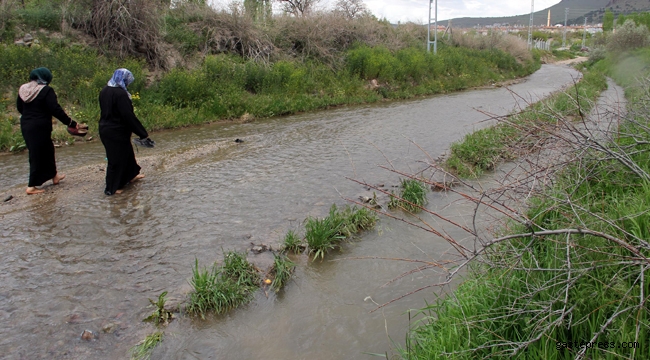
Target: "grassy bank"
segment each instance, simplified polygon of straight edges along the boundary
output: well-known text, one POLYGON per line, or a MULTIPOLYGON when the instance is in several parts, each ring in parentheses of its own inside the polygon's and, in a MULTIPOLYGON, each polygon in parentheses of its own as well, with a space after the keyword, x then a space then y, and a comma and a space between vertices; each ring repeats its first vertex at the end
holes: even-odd
MULTIPOLYGON (((631 55, 610 54, 608 58, 596 64, 579 86, 588 87, 587 82, 602 84, 602 80, 589 78, 605 72, 625 87, 628 98, 632 101, 629 113, 612 135, 613 143, 585 137, 573 143, 579 150, 579 160, 557 173, 551 186, 531 198, 521 220, 508 223, 504 237, 492 239, 482 253, 482 260, 473 262, 464 282, 450 296, 439 298, 421 312, 424 318, 413 328, 401 353, 403 359, 470 359, 483 358, 562 359, 586 358, 603 359, 645 359, 650 357, 650 324, 647 299, 650 287, 647 281, 650 231, 647 204, 650 199, 650 154, 647 142, 650 138, 647 83, 638 80, 648 76, 647 68, 650 64, 650 51, 642 48, 631 55)), ((479 144, 473 152, 487 154, 488 161, 474 161, 464 174, 475 176, 509 155, 508 146, 492 146, 479 144)), ((508 135, 489 143, 497 144, 503 141, 516 149, 522 141, 519 122, 512 122, 517 126, 483 131, 479 139, 508 135)), ((556 119, 573 120, 580 115, 555 108, 557 97, 545 108, 531 111, 537 120, 552 112, 556 119)), ((464 163, 474 157, 464 156, 464 163)), ((586 90, 585 95, 596 94, 586 90)))
POLYGON ((580 118, 591 110, 593 102, 602 91, 607 88, 606 81, 601 71, 583 69, 583 79, 566 91, 554 94, 546 101, 534 104, 527 110, 503 119, 497 125, 477 131, 467 135, 460 141, 452 144, 449 157, 445 161, 445 166, 451 171, 461 177, 468 178, 477 177, 488 171, 493 170, 498 164, 515 158, 519 155, 530 151, 536 146, 542 133, 538 129, 555 125, 558 116, 565 118, 580 118))
MULTIPOLYGON (((207 56, 197 68, 193 70, 178 68, 165 73, 157 80, 147 85, 148 68, 146 62, 135 60, 119 61, 100 54, 97 50, 72 45, 64 40, 44 41, 40 47, 0 46, 0 75, 3 79, 4 96, 0 105, 0 149, 5 151, 21 142, 18 115, 15 111, 15 98, 17 89, 25 80, 32 68, 46 65, 54 74, 52 86, 72 118, 90 124, 90 135, 96 135, 99 115, 98 94, 117 67, 127 67, 135 74, 136 82, 130 86, 136 113, 148 130, 155 130, 207 123, 223 119, 259 118, 290 114, 341 105, 377 102, 386 99, 401 99, 444 92, 455 91, 528 74, 539 68, 539 60, 523 64, 516 61, 514 57, 499 50, 479 50, 443 45, 438 56, 433 56, 421 48, 407 48, 393 52, 382 46, 360 46, 347 51, 342 65, 334 68, 324 63, 315 61, 283 60, 268 64, 225 54, 207 56), (376 86, 371 85, 370 80, 377 80, 376 86)), ((54 133, 56 140, 72 142, 73 138, 60 129, 54 133)))

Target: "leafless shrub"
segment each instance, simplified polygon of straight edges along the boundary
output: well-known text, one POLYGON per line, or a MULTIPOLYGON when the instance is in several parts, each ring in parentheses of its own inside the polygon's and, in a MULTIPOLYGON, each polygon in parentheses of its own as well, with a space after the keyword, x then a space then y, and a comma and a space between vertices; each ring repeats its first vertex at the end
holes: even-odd
POLYGON ((526 41, 519 37, 513 35, 493 32, 485 36, 480 35, 472 32, 463 34, 457 32, 452 35, 452 43, 456 45, 480 50, 491 49, 497 49, 513 55, 519 62, 526 62, 532 60, 532 55, 528 50, 526 41))
POLYGON ((207 52, 220 53, 224 52, 235 53, 245 58, 261 61, 268 61, 274 52, 275 48, 269 36, 263 27, 256 25, 252 17, 247 15, 245 9, 240 6, 233 4, 228 11, 215 11, 208 8, 198 8, 203 14, 201 20, 190 24, 190 27, 196 32, 204 35, 206 39, 205 50, 207 52))
POLYGON ((316 57, 328 62, 335 62, 340 57, 340 53, 344 52, 357 43, 373 46, 381 44, 392 50, 396 50, 412 45, 416 42, 423 43, 426 33, 424 27, 411 24, 407 24, 394 28, 390 24, 379 22, 371 17, 363 17, 352 19, 337 12, 319 13, 313 16, 300 18, 284 16, 276 18, 271 30, 276 45, 283 53, 287 53, 297 57, 316 57))
MULTIPOLYGON (((93 0, 89 7, 90 16, 76 20, 76 25, 82 27, 86 32, 95 37, 102 48, 115 52, 120 56, 133 55, 144 55, 148 62, 157 67, 164 67, 164 53, 161 46, 161 28, 162 10, 161 3, 143 0, 93 0)), ((79 10, 79 14, 83 14, 83 10, 79 10)))

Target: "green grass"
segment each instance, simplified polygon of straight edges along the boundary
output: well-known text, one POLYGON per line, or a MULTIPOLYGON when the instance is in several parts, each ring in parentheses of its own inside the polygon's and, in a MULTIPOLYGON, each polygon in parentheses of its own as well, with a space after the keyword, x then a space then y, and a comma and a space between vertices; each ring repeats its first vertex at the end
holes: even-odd
MULTIPOLYGON (((530 135, 531 129, 540 129, 556 124, 560 117, 565 118, 574 117, 579 120, 582 115, 588 114, 594 102, 600 93, 607 87, 605 77, 601 71, 583 69, 584 75, 582 80, 566 91, 558 93, 543 101, 535 104, 521 113, 511 116, 507 122, 502 122, 488 128, 482 129, 467 135, 460 141, 453 144, 450 149, 450 155, 445 161, 445 167, 462 178, 476 178, 493 169, 500 163, 516 158, 520 152, 533 149, 539 138, 530 135)), ((543 131, 538 131, 536 136, 543 135, 543 131)))
MULTIPOLYGON (((246 114, 261 118, 290 114, 349 104, 371 103, 387 99, 402 99, 460 90, 530 74, 540 67, 539 60, 520 65, 511 55, 495 50, 475 50, 442 45, 437 57, 420 48, 409 48, 392 52, 381 46, 374 47, 360 46, 347 51, 336 67, 313 60, 282 60, 266 64, 226 54, 209 55, 194 69, 177 68, 165 73, 151 84, 146 84, 148 68, 142 60, 130 59, 121 61, 103 55, 95 49, 74 45, 68 40, 52 40, 40 35, 41 47, 0 46, 0 76, 3 80, 1 91, 9 96, 2 102, 10 116, 18 117, 14 105, 18 87, 26 82, 29 72, 36 67, 45 66, 52 70, 54 77, 51 85, 56 91, 60 102, 72 119, 89 124, 89 136, 96 136, 99 116, 98 94, 117 67, 126 67, 134 73, 136 81, 129 86, 136 114, 149 131, 203 124, 221 119, 237 119, 246 114), (367 87, 371 79, 378 79, 380 87, 373 89, 367 87)), ((21 135, 14 119, 14 126, 0 125, 0 150, 6 151, 17 143, 21 135)), ((55 136, 55 141, 71 143, 75 140, 64 132, 55 136)), ((181 38, 186 35, 181 25, 173 35, 181 38)))
POLYGON ((309 254, 314 256, 314 260, 324 257, 327 252, 338 247, 340 242, 350 238, 359 232, 370 229, 376 224, 377 218, 374 212, 365 208, 351 207, 347 206, 340 212, 336 205, 332 205, 328 216, 324 218, 320 219, 312 217, 307 218, 305 222, 305 239, 308 245, 309 250, 309 254))
POLYGON ((421 207, 424 207, 427 203, 427 196, 426 198, 427 188, 423 182, 413 179, 401 179, 401 188, 399 196, 392 195, 388 205, 389 208, 399 208, 410 213, 416 213, 421 211, 421 207))
POLYGON ((260 281, 258 272, 246 259, 245 254, 229 252, 224 255, 224 261, 222 266, 213 265, 210 269, 199 269, 198 259, 193 268, 193 275, 190 283, 194 289, 189 295, 189 299, 186 308, 188 312, 200 315, 203 319, 209 311, 221 314, 250 301, 255 290, 259 289, 260 281))
POLYGON ((284 249, 287 251, 290 251, 294 253, 300 253, 304 248, 301 238, 297 235, 295 231, 289 230, 285 236, 283 240, 284 249))
POLYGON ((153 350, 162 340, 163 336, 163 332, 156 332, 147 336, 145 339, 135 346, 130 350, 132 360, 146 360, 150 359, 153 350))
POLYGON ((277 292, 284 287, 291 278, 296 265, 284 254, 274 254, 274 264, 271 272, 273 277, 270 287, 274 289, 277 292))

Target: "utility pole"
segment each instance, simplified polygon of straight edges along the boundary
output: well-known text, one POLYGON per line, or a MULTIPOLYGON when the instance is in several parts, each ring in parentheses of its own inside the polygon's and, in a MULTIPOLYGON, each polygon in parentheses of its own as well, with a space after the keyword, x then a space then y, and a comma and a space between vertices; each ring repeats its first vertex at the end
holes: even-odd
POLYGON ((583 31, 583 35, 582 48, 585 48, 586 46, 586 37, 587 29, 586 31, 587 23, 587 19, 585 16, 585 21, 583 31))
POLYGON ((438 35, 437 16, 438 8, 437 4, 438 0, 431 0, 430 0, 429 13, 429 21, 427 37, 427 48, 430 53, 431 49, 431 45, 433 44, 434 54, 437 54, 437 43, 438 35), (431 23, 433 19, 434 23, 434 41, 431 41, 431 23), (432 9, 432 5, 435 1, 434 18, 431 17, 432 9))
POLYGON ((532 38, 533 40, 532 34, 534 22, 534 0, 531 0, 531 12, 529 25, 528 38, 528 49, 532 51, 533 45, 533 43, 532 38))
POLYGON ((566 47, 566 41, 567 23, 569 11, 569 8, 566 8, 565 11, 565 18, 563 36, 563 43, 562 48, 566 47))

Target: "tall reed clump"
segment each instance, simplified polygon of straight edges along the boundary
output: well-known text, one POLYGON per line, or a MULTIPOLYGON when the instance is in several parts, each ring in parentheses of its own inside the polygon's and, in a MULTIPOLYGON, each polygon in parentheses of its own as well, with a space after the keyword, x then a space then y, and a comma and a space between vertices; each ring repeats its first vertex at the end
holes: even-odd
POLYGON ((259 273, 246 259, 245 254, 234 252, 227 252, 224 256, 224 260, 221 266, 214 265, 209 269, 199 269, 197 259, 193 270, 193 276, 190 282, 193 288, 186 308, 188 312, 198 314, 204 318, 206 313, 210 311, 221 314, 251 300, 254 291, 260 287, 259 273))
POLYGON ((584 69, 584 75, 582 80, 564 92, 558 93, 539 103, 531 105, 528 109, 520 113, 509 116, 506 121, 500 122, 490 127, 476 131, 467 135, 460 141, 453 144, 450 149, 450 155, 445 161, 445 167, 462 178, 473 178, 481 176, 484 172, 493 170, 498 164, 515 158, 534 149, 545 134, 545 130, 555 126, 557 116, 579 120, 588 114, 601 91, 607 88, 607 83, 601 71, 584 69))
POLYGON ((312 217, 307 218, 305 222, 305 238, 308 245, 309 254, 314 256, 314 260, 320 257, 322 259, 328 251, 337 248, 342 241, 349 239, 356 234, 362 231, 370 229, 375 225, 377 218, 374 212, 365 208, 360 208, 347 206, 341 211, 333 204, 329 211, 329 215, 324 218, 320 219, 312 217))
POLYGON ((396 208, 400 208, 410 213, 416 213, 420 211, 422 207, 428 203, 426 195, 428 189, 424 183, 415 179, 401 179, 400 192, 399 196, 392 195, 388 204, 388 207, 392 209, 396 208))

